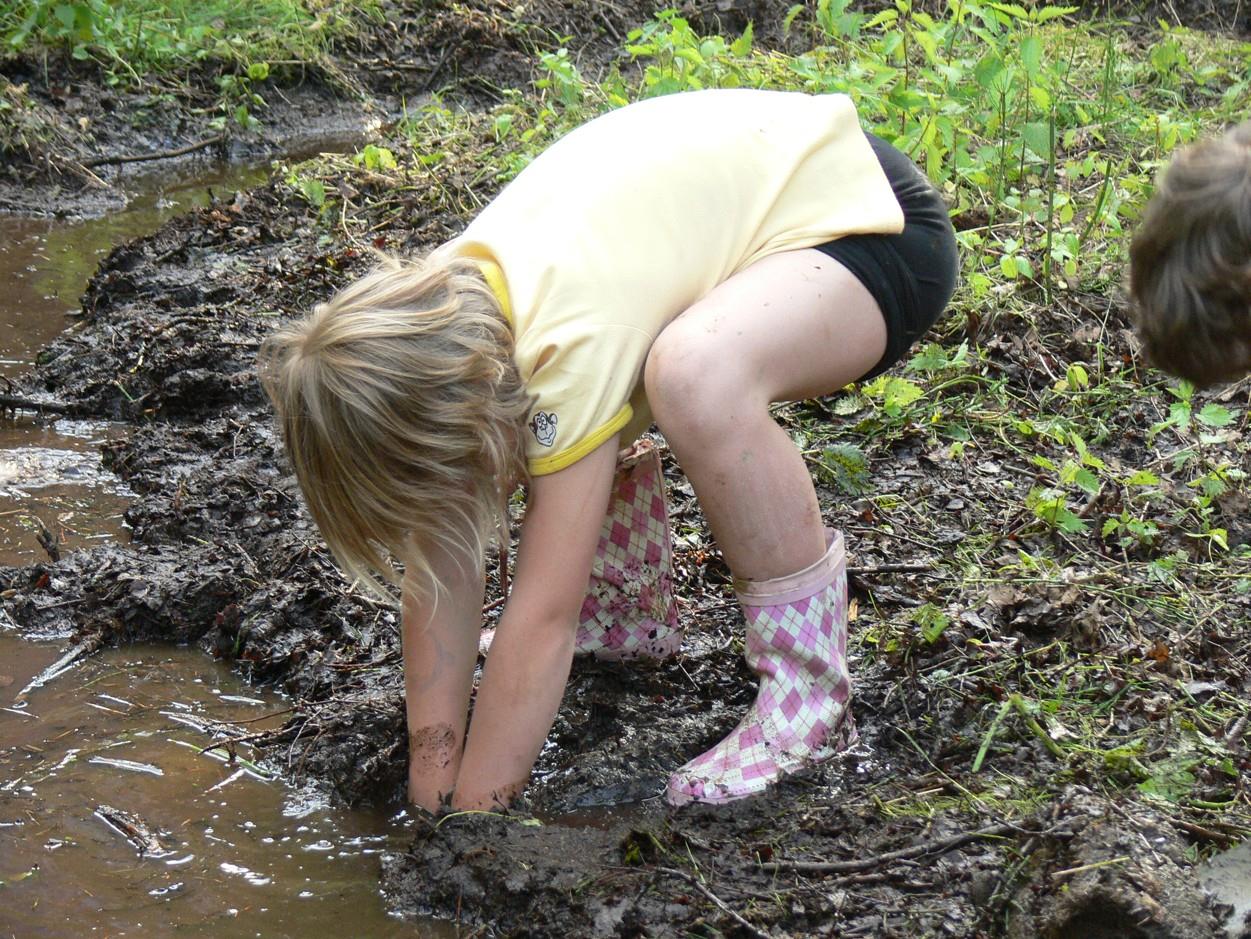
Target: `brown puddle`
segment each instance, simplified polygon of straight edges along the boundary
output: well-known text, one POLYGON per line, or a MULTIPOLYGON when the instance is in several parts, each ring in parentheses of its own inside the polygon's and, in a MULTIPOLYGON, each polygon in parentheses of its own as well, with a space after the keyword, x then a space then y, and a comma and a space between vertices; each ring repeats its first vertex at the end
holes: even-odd
POLYGON ((235 721, 234 734, 249 733, 281 722, 285 701, 271 692, 248 687, 226 667, 189 647, 139 646, 104 651, 16 702, 19 691, 61 653, 56 646, 34 644, 0 631, 0 934, 27 937, 86 935, 132 936, 295 937, 330 934, 379 937, 456 935, 448 926, 405 924, 387 915, 378 887, 379 854, 403 849, 411 835, 405 816, 332 808, 317 793, 292 789, 245 759, 249 750, 243 745, 234 764, 220 751, 200 752, 213 740, 201 729, 206 721, 235 721))

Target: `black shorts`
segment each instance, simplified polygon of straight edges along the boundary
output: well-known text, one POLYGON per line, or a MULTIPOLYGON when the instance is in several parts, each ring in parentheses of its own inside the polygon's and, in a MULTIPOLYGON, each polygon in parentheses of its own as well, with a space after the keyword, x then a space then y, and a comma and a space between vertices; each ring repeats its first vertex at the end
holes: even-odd
POLYGON ((874 297, 885 319, 887 334, 886 351, 877 365, 862 378, 872 378, 897 363, 940 316, 955 289, 959 268, 955 237, 943 198, 919 169, 905 154, 872 134, 866 135, 889 181, 904 214, 905 224, 902 233, 886 235, 852 235, 814 246, 849 269, 874 297))

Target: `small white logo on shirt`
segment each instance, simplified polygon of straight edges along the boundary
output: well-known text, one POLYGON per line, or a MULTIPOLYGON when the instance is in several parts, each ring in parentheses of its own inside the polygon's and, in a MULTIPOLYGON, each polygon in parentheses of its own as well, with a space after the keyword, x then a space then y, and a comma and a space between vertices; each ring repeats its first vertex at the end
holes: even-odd
POLYGON ((537 411, 529 423, 529 427, 538 441, 542 446, 549 447, 553 446, 556 436, 557 414, 537 411))

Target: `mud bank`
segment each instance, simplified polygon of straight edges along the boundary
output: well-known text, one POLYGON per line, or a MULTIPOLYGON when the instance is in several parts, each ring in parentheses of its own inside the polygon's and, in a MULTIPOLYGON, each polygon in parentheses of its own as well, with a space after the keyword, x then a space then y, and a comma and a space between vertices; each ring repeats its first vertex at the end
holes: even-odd
POLYGON ((98 215, 126 204, 126 182, 147 175, 166 175, 223 161, 246 162, 311 153, 310 147, 338 138, 350 141, 376 132, 436 92, 449 101, 482 104, 500 101, 505 90, 529 85, 536 48, 550 48, 566 38, 584 68, 601 70, 618 57, 625 34, 660 8, 676 7, 701 30, 739 32, 750 22, 779 25, 788 5, 777 0, 690 0, 683 4, 647 0, 591 5, 572 0, 545 0, 524 4, 479 0, 468 3, 385 0, 375 15, 360 14, 354 32, 332 44, 321 63, 275 67, 270 77, 253 88, 263 98, 257 127, 248 131, 229 119, 223 125, 217 82, 223 67, 207 63, 199 71, 172 79, 150 79, 138 87, 110 87, 98 65, 76 61, 63 51, 36 50, 23 57, 0 61, 0 210, 23 214, 98 215))
MULTIPOLYGON (((1008 476, 1035 478, 1009 447, 972 466, 926 444, 918 430, 875 461, 874 494, 928 507, 925 528, 909 528, 875 501, 848 499, 822 483, 826 519, 848 531, 854 548, 856 710, 863 740, 855 751, 760 798, 726 808, 669 810, 656 798, 669 771, 731 730, 755 691, 738 652, 741 626, 727 576, 678 467, 665 460, 678 542, 676 572, 688 637, 681 659, 655 668, 578 662, 526 799, 516 815, 431 819, 409 849, 387 859, 382 880, 395 910, 453 920, 482 935, 1106 936, 1193 939, 1215 935, 1219 913, 1204 898, 1193 869, 1195 847, 1235 841, 1238 829, 1180 820, 1104 786, 1121 769, 1095 761, 1068 765, 1025 723, 988 732, 985 702, 1011 702, 1025 660, 1061 682, 1071 662, 1109 671, 1107 700, 1119 702, 1128 679, 1154 667, 1143 654, 1157 636, 1109 617, 1102 596, 1056 581, 944 594, 944 558, 976 531, 1007 529, 1001 550, 1029 553, 1033 536, 978 506, 1008 476), (890 629, 930 600, 944 605, 952 621, 925 644, 890 629), (1025 791, 1034 798, 999 796, 994 775, 967 772, 975 757, 1025 791)), ((71 553, 58 562, 0 571, 4 614, 30 634, 191 643, 292 696, 293 713, 283 726, 250 738, 273 769, 324 785, 348 804, 399 801, 406 759, 398 627, 395 612, 350 589, 338 574, 302 507, 254 376, 257 345, 277 322, 300 313, 369 264, 361 244, 279 180, 181 218, 112 252, 90 283, 79 324, 49 347, 16 391, 131 428, 105 449, 106 464, 140 497, 127 514, 133 543, 71 553)), ((479 3, 467 11, 436 4, 397 6, 380 45, 355 50, 380 60, 361 82, 389 93, 407 72, 396 64, 428 63, 416 84, 456 81, 467 99, 530 75, 524 42, 504 4, 479 3)), ((493 186, 445 173, 443 186, 402 185, 341 168, 329 183, 379 248, 417 254, 456 233, 493 186)), ((987 339, 985 372, 1025 396, 1051 381, 1034 366, 1044 353, 1057 369, 1092 356, 1093 339, 1071 328, 1071 308, 1058 304, 987 339)), ((1203 631, 1166 638, 1174 658, 1189 661, 1184 678, 1237 696, 1250 690, 1241 635, 1251 600, 1233 596, 1203 631)), ((587 43, 592 51, 646 17, 650 4, 596 6, 587 43)), ((585 5, 569 2, 528 7, 533 29, 586 31, 585 5)), ((1116 711, 1127 732, 1151 727, 1161 745, 1180 730, 1146 700, 1116 711)), ((1122 355, 1133 355, 1122 312, 1099 299, 1107 341, 1122 355)), ((716 3, 702 11, 734 28, 769 5, 716 3)), ((1143 453, 1143 417, 1127 424, 1115 447, 1128 463, 1143 453)), ((1119 601, 1135 620, 1151 623, 1150 599, 1127 589, 1119 601)), ((1232 502, 1216 506, 1235 544, 1247 537, 1232 502)), ((822 421, 843 419, 817 403, 822 421)))

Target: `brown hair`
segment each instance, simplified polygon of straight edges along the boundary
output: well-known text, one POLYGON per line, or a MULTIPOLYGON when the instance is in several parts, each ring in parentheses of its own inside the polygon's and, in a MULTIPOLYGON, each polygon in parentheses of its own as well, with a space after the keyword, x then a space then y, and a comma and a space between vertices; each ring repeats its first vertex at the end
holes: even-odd
POLYGON ((473 262, 454 258, 446 261, 404 262, 389 260, 312 311, 310 316, 271 335, 262 345, 259 373, 274 405, 287 449, 310 512, 344 571, 378 594, 389 597, 382 581, 399 581, 392 557, 402 559, 419 590, 437 586, 430 561, 431 549, 447 551, 465 563, 480 563, 486 543, 502 521, 507 492, 525 471, 521 429, 530 404, 512 358, 513 337, 498 302, 473 262))
POLYGON ((1241 376, 1251 368, 1251 120, 1219 136, 1181 150, 1161 177, 1131 246, 1130 288, 1137 328, 1152 364, 1201 386, 1241 376))

